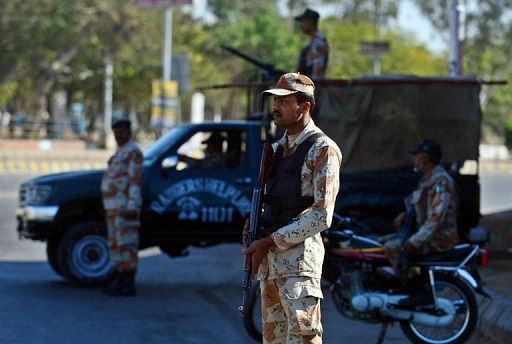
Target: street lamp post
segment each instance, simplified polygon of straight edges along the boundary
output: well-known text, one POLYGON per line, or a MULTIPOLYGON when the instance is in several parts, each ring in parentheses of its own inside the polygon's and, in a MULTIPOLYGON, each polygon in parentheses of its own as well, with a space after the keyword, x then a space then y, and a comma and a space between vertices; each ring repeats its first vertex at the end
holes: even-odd
POLYGON ((111 129, 112 119, 112 110, 113 88, 113 73, 114 67, 112 55, 110 49, 105 56, 105 76, 104 83, 105 81, 104 90, 104 121, 105 143, 105 148, 110 149, 114 148, 114 139, 113 134, 111 129))
POLYGON ((450 38, 449 61, 449 70, 450 76, 457 77, 462 75, 462 64, 463 56, 462 47, 465 31, 464 27, 465 25, 465 0, 450 0, 449 22, 450 38))
POLYGON ((172 53, 172 8, 168 6, 165 10, 164 38, 162 63, 163 67, 163 81, 171 81, 172 53))

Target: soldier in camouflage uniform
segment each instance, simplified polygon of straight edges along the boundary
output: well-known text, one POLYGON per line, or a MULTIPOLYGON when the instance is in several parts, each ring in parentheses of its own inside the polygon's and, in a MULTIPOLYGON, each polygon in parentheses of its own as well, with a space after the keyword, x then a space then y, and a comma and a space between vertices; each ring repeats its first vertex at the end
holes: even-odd
POLYGON ((136 294, 134 282, 137 266, 139 220, 142 201, 140 187, 141 171, 143 156, 140 149, 132 139, 131 127, 129 120, 121 120, 114 123, 112 127, 118 147, 117 151, 109 160, 108 167, 103 176, 101 188, 108 230, 108 234, 110 258, 115 270, 114 280, 104 289, 104 293, 113 296, 131 296, 136 294))
POLYGON ((314 84, 309 78, 298 73, 288 73, 281 77, 274 88, 264 92, 274 96, 274 122, 278 127, 286 129, 284 136, 273 145, 274 157, 265 188, 264 211, 262 218, 263 229, 261 237, 244 250, 245 255, 252 253, 253 271, 257 271, 260 280, 262 303, 263 343, 285 343, 290 344, 322 342, 322 333, 320 301, 323 297, 320 286, 324 249, 320 233, 331 225, 336 197, 339 189, 339 173, 342 156, 338 146, 316 126, 310 116, 310 112, 314 105, 314 84))
MULTIPOLYGON (((414 170, 423 174, 418 187, 408 198, 416 213, 416 229, 404 243, 402 238, 395 238, 388 240, 389 236, 382 239, 387 256, 396 265, 400 252, 404 252, 410 261, 419 255, 447 251, 451 249, 458 241, 458 233, 456 219, 458 208, 458 195, 454 180, 440 164, 442 154, 440 145, 433 140, 425 139, 414 149, 409 152, 413 155, 414 170)), ((405 219, 405 213, 401 213, 394 221, 394 226, 399 228, 405 219)), ((410 300, 404 300, 402 304, 419 304, 426 300, 415 298, 410 300)))
MULTIPOLYGON (((423 141, 412 151, 415 170, 423 174, 418 187, 410 196, 410 201, 415 208, 416 216, 416 231, 402 246, 399 239, 386 242, 385 247, 390 259, 395 260, 401 247, 412 256, 423 254, 447 251, 453 247, 458 240, 456 217, 458 204, 458 196, 455 184, 452 178, 443 167, 439 165, 441 156, 441 149, 438 143, 428 139, 423 141)), ((395 220, 395 226, 399 227, 405 218, 405 214, 401 213, 395 220)))
POLYGON ((314 80, 324 79, 328 63, 329 47, 326 38, 322 33, 318 31, 318 22, 320 17, 319 13, 311 9, 307 8, 300 16, 295 17, 295 21, 299 23, 301 31, 308 36, 310 39, 309 43, 302 49, 299 57, 298 70, 299 72, 308 76, 314 80))

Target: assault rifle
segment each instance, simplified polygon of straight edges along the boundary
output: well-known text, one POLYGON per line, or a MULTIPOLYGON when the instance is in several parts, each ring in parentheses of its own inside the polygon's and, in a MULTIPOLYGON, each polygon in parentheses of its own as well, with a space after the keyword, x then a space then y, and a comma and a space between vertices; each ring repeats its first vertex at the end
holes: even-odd
MULTIPOLYGON (((401 245, 403 246, 405 242, 409 239, 414 232, 416 227, 416 212, 414 206, 411 202, 411 196, 405 197, 404 203, 406 210, 406 217, 398 233, 398 235, 401 241, 401 245)), ((398 256, 397 263, 397 267, 399 271, 403 271, 408 263, 409 263, 406 251, 401 250, 398 256)))
POLYGON ((221 45, 222 48, 235 55, 243 59, 265 71, 267 75, 267 79, 271 79, 273 81, 277 80, 280 76, 286 73, 285 71, 276 68, 275 65, 269 63, 265 63, 235 48, 225 45, 221 45))
MULTIPOLYGON (((262 203, 264 192, 264 188, 272 159, 273 153, 272 147, 269 143, 265 143, 263 149, 258 179, 253 191, 251 210, 249 221, 249 225, 245 247, 249 247, 258 236, 258 233, 261 227, 262 203)), ((246 306, 252 285, 252 254, 248 254, 244 256, 244 277, 242 287, 243 285, 243 304, 238 308, 244 318, 246 316, 245 312, 246 306)))

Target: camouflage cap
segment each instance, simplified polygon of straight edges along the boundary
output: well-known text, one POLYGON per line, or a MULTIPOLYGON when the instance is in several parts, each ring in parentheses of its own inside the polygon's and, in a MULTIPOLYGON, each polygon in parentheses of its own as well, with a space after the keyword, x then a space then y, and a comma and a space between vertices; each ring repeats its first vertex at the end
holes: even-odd
POLYGON ((313 96, 314 96, 315 85, 312 80, 308 77, 302 74, 298 73, 286 73, 280 77, 276 84, 273 88, 263 91, 263 95, 269 95, 284 96, 300 92, 313 96))

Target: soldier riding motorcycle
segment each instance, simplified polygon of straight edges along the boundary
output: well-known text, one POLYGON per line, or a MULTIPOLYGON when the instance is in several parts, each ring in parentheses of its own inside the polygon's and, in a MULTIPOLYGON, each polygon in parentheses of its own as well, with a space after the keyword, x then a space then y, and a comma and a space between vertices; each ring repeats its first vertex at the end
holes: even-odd
MULTIPOLYGON (((395 273, 381 243, 374 237, 364 234, 367 230, 362 223, 352 218, 345 218, 334 215, 336 224, 324 233, 324 242, 326 250, 326 258, 324 262, 324 281, 331 282, 330 291, 337 310, 345 317, 370 323, 379 323, 383 325, 379 338, 380 343, 384 338, 388 324, 398 321, 402 330, 408 339, 416 343, 462 343, 470 337, 476 326, 478 318, 478 304, 476 300, 475 292, 488 296, 481 288, 477 265, 487 265, 487 252, 474 243, 458 244, 450 251, 429 255, 419 256, 410 268, 419 276, 424 275, 428 277, 421 282, 431 295, 431 303, 413 307, 403 306, 400 301, 409 298, 415 289, 403 284, 399 274, 395 273)), ((261 339, 257 283, 252 290, 249 312, 253 315, 245 324, 248 333, 257 340, 261 339)))

